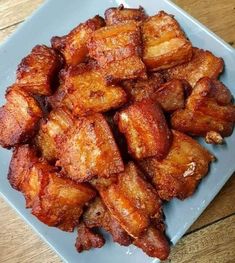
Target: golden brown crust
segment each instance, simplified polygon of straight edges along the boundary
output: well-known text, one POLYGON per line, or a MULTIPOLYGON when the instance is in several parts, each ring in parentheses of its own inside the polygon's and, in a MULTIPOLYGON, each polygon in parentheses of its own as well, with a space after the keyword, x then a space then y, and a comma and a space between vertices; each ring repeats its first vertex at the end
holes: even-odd
POLYGON ((143 60, 147 67, 148 68, 153 71, 170 68, 177 65, 190 61, 192 54, 192 46, 190 42, 186 38, 180 26, 173 16, 167 14, 163 11, 160 11, 157 15, 149 17, 143 24, 142 28, 144 51, 143 60))
POLYGON ((73 124, 74 120, 73 116, 66 108, 62 107, 58 108, 55 108, 57 109, 51 111, 47 118, 43 122, 42 121, 39 129, 38 134, 35 139, 37 145, 41 151, 43 157, 49 161, 54 161, 58 158, 58 154, 60 146, 60 143, 68 130, 73 124))
MULTIPOLYGON (((84 205, 95 196, 95 192, 87 185, 74 183, 72 180, 60 177, 60 175, 55 173, 49 173, 47 178, 48 182, 46 186, 40 191, 39 196, 39 201, 33 205, 32 214, 36 216, 39 220, 46 224, 50 226, 56 226, 62 230, 71 232, 78 223, 79 219, 82 214, 84 205)), ((44 171, 44 178, 48 169, 44 171)))
POLYGON ((146 182, 141 176, 141 173, 133 163, 128 163, 125 168, 124 173, 119 174, 118 182, 111 185, 106 189, 100 191, 101 197, 111 214, 119 223, 128 234, 134 238, 138 238, 142 233, 146 231, 150 223, 150 219, 153 217, 161 217, 161 202, 157 194, 151 185, 146 182))
POLYGON ((191 86, 186 82, 188 81, 174 79, 161 85, 154 93, 152 96, 153 100, 158 102, 160 104, 164 111, 168 112, 172 112, 179 109, 184 108, 185 102, 185 100, 187 96, 191 91, 191 86))
POLYGON ((138 23, 134 21, 126 22, 121 24, 110 26, 104 27, 94 32, 88 44, 89 54, 92 58, 96 59, 98 63, 101 68, 106 81, 109 84, 123 80, 127 79, 131 79, 139 77, 142 78, 146 78, 145 67, 144 63, 141 61, 142 49, 142 42, 141 38, 140 27, 138 23))
POLYGON ((48 95, 52 94, 53 88, 53 82, 60 67, 62 63, 61 59, 57 53, 52 49, 44 45, 37 45, 32 49, 31 53, 22 60, 18 67, 17 72, 17 77, 16 84, 24 89, 29 92, 40 95, 48 95))
POLYGON ((46 103, 50 105, 49 106, 53 109, 54 109, 60 106, 63 99, 65 95, 65 91, 63 86, 61 83, 60 85, 54 93, 50 96, 46 97, 46 103))
POLYGON ((73 113, 75 115, 80 116, 97 112, 103 112, 107 111, 111 109, 118 108, 126 102, 127 98, 125 91, 119 86, 111 85, 112 86, 107 86, 102 76, 96 66, 83 64, 78 65, 78 66, 71 68, 66 72, 63 73, 64 83, 63 87, 66 92, 64 97, 62 101, 62 104, 67 106, 73 113))
POLYGON ((135 240, 134 240, 133 244, 142 249, 148 256, 153 257, 159 258, 161 260, 166 260, 169 255, 170 251, 170 247, 168 242, 163 232, 155 226, 151 225, 148 229, 142 236, 135 240))
POLYGON ((74 124, 69 132, 65 141, 61 145, 61 152, 59 160, 57 164, 58 166, 62 166, 68 177, 79 182, 83 182, 91 179, 94 177, 110 177, 112 174, 121 172, 125 169, 118 149, 110 129, 105 119, 102 115, 97 113, 97 114, 79 118, 74 124))
POLYGON ((80 253, 86 250, 90 250, 92 248, 100 248, 105 244, 105 240, 101 234, 96 233, 90 229, 86 227, 87 226, 83 223, 80 223, 78 226, 78 231, 77 229, 78 234, 75 246, 78 252, 80 253))
POLYGON ((139 163, 143 170, 148 174, 156 188, 161 199, 165 200, 169 200, 175 197, 180 199, 184 199, 189 196, 193 194, 197 185, 201 179, 207 174, 210 162, 213 160, 213 156, 204 148, 194 140, 190 137, 184 134, 177 131, 173 131, 173 140, 171 148, 166 158, 160 161, 155 158, 150 158, 140 161, 139 163))
POLYGON ((124 89, 128 95, 129 99, 134 102, 143 100, 144 99, 150 99, 154 93, 160 86, 160 85, 164 83, 164 79, 162 74, 160 73, 151 73, 146 80, 142 79, 128 80, 122 81, 122 85, 124 89))
POLYGON ((231 94, 229 90, 222 83, 217 80, 215 80, 205 77, 198 81, 194 88, 192 93, 187 101, 186 108, 182 110, 175 112, 172 116, 171 121, 173 128, 178 130, 184 132, 195 135, 204 136, 209 132, 213 131, 216 132, 222 136, 226 136, 230 135, 233 129, 233 124, 235 120, 235 107, 231 101, 231 94))
POLYGON ((197 81, 204 77, 209 77, 213 79, 217 79, 220 74, 223 70, 224 66, 223 58, 219 58, 214 55, 209 51, 193 47, 193 53, 192 60, 186 63, 174 67, 164 71, 163 73, 165 76, 167 80, 176 79, 183 79, 189 82, 190 85, 194 88, 195 85, 197 81))
POLYGON ((140 159, 155 156, 160 159, 164 158, 167 154, 169 150, 171 142, 171 134, 169 130, 163 113, 160 107, 151 100, 143 100, 140 102, 136 102, 119 112, 116 116, 117 121, 119 129, 122 133, 124 133, 127 140, 128 148, 131 155, 135 158, 140 159))
POLYGON ((43 114, 38 104, 35 99, 22 89, 14 85, 7 91, 6 97, 7 101, 5 105, 0 108, 0 120, 1 118, 0 127, 0 145, 3 147, 9 148, 18 144, 27 142, 31 138, 35 135, 38 125, 38 123, 43 114))
POLYGON ((132 239, 121 226, 115 218, 111 216, 111 215, 107 208, 99 197, 97 197, 89 206, 87 210, 84 212, 83 216, 83 220, 87 227, 92 228, 97 227, 101 227, 103 228, 112 235, 113 241, 119 243, 120 245, 127 246, 131 244, 132 243, 132 239))
POLYGON ((105 14, 105 19, 107 27, 108 26, 121 23, 132 20, 137 21, 142 21, 146 20, 147 16, 144 10, 140 5, 138 9, 136 8, 124 8, 123 4, 118 7, 113 7, 106 10, 104 16, 105 14))
POLYGON ((53 48, 60 51, 63 55, 65 59, 67 65, 76 65, 84 61, 85 58, 88 52, 86 45, 88 40, 91 36, 92 32, 104 26, 105 24, 103 18, 97 15, 91 19, 88 20, 84 23, 82 23, 72 30, 69 34, 62 37, 54 37, 51 39, 51 43, 53 48))
POLYGON ((55 226, 65 231, 72 231, 77 224, 82 213, 84 205, 96 195, 95 191, 85 184, 76 184, 71 180, 60 177, 61 176, 52 165, 51 166, 43 160, 38 158, 34 149, 28 145, 17 147, 13 154, 9 170, 8 178, 12 186, 24 194, 26 201, 26 208, 32 208, 32 214, 36 216, 42 222, 50 226, 55 226))

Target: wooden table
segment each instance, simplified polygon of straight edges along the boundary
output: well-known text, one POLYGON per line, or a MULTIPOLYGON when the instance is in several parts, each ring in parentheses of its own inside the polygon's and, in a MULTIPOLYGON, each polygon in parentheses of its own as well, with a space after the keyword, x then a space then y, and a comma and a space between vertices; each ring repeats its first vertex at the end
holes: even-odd
MULTIPOLYGON (((214 263, 222 263, 235 262, 235 176, 232 176, 219 194, 176 246, 172 250, 170 258, 167 262, 176 263, 192 262, 193 263, 203 263, 207 262, 214 263)), ((1 198, 0 200, 0 262, 19 263, 43 263, 62 262, 59 258, 31 229, 1 198)), ((175 0, 176 3, 203 23, 230 44, 235 47, 235 0, 207 0, 203 1, 187 0, 175 0)), ((0 41, 2 41, 15 30, 17 26, 41 4, 44 0, 0 0, 0 41)))

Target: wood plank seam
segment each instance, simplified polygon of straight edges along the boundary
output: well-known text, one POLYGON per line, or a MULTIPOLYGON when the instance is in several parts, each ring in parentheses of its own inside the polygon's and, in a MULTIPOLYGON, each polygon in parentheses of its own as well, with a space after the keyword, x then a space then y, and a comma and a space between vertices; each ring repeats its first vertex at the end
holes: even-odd
POLYGON ((0 28, 0 31, 7 29, 13 26, 15 26, 25 21, 26 20, 21 20, 19 21, 14 23, 10 25, 0 28))
POLYGON ((235 215, 235 212, 232 213, 217 220, 211 222, 207 224, 206 224, 203 226, 192 231, 186 233, 183 237, 185 237, 191 234, 195 234, 194 233, 199 231, 203 229, 219 222, 235 215))

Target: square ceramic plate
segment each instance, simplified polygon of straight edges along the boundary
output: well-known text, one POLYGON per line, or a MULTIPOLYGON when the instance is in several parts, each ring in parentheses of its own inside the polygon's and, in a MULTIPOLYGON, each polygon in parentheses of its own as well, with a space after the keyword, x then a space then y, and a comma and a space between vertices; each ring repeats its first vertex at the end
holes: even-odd
MULTIPOLYGON (((169 13, 173 14, 179 22, 194 45, 202 48, 211 50, 215 55, 223 57, 226 69, 221 79, 231 90, 235 96, 235 51, 222 40, 216 36, 206 28, 171 2, 167 0, 115 0, 89 0, 85 1, 79 0, 49 0, 26 21, 0 48, 0 103, 4 104, 4 95, 6 87, 14 82, 15 74, 17 65, 24 56, 29 53, 33 46, 37 44, 49 44, 50 38, 55 35, 62 35, 66 33, 81 22, 97 14, 103 15, 106 8, 123 4, 127 7, 136 7, 140 5, 146 9, 147 13, 151 15, 160 10, 164 10, 169 13)), ((41 223, 31 215, 29 211, 25 209, 25 203, 21 194, 11 188, 7 180, 7 173, 11 152, 1 148, 0 153, 0 167, 1 171, 0 180, 0 193, 34 229, 61 257, 65 262, 96 263, 106 263, 110 262, 115 263, 125 262, 132 263, 144 263, 157 262, 158 260, 146 256, 141 250, 131 246, 128 248, 114 244, 108 235, 106 244, 103 248, 92 250, 78 255, 74 247, 76 233, 66 233, 54 228, 50 228, 41 223)), ((218 160, 213 166, 208 176, 202 181, 193 197, 189 198, 184 201, 174 200, 165 205, 164 209, 166 217, 167 235, 174 245, 198 217, 219 191, 235 170, 235 164, 234 160, 235 152, 235 131, 232 136, 226 139, 226 144, 222 146, 215 146, 205 145, 209 150, 214 153, 218 160)))

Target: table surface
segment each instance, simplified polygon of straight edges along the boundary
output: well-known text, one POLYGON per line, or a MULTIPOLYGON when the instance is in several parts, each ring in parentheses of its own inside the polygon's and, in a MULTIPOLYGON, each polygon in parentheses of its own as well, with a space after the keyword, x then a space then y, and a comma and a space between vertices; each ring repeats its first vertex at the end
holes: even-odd
MULTIPOLYGON (((193 225, 181 240, 172 250, 169 260, 165 261, 173 263, 198 262, 203 263, 207 262, 216 263, 235 262, 235 175, 233 175, 215 199, 193 225)), ((42 262, 44 263, 61 262, 60 258, 51 250, 15 212, 0 198, 0 262, 14 263, 18 262, 23 263, 42 262)), ((204 24, 230 44, 235 47, 235 0, 207 0, 203 1, 187 0, 175 0, 174 2, 180 6, 204 24)), ((23 20, 33 12, 44 0, 0 0, 0 41, 2 41, 11 34, 23 20)))

